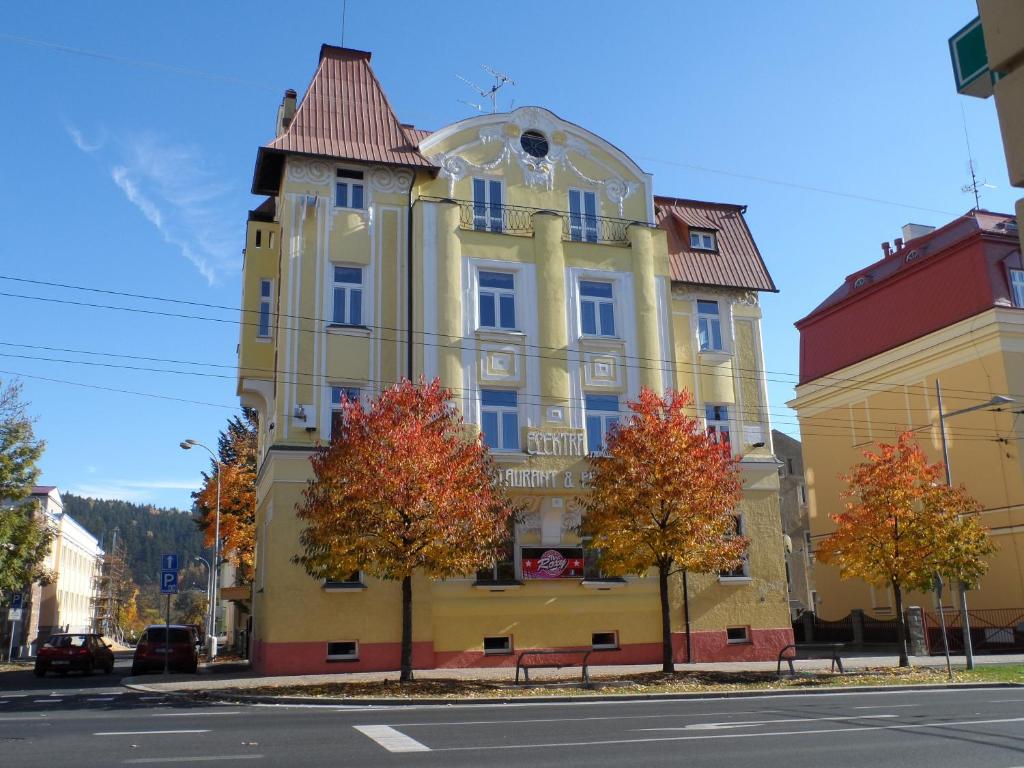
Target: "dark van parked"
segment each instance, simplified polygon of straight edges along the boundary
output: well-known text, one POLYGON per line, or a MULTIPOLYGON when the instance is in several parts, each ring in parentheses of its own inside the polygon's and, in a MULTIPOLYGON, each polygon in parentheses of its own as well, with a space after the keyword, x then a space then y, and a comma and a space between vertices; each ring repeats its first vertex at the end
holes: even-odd
POLYGON ((137 675, 149 671, 163 671, 166 657, 168 668, 173 671, 196 673, 198 665, 198 659, 192 627, 186 625, 172 625, 168 628, 164 625, 151 625, 145 629, 138 642, 133 659, 132 674, 137 675))

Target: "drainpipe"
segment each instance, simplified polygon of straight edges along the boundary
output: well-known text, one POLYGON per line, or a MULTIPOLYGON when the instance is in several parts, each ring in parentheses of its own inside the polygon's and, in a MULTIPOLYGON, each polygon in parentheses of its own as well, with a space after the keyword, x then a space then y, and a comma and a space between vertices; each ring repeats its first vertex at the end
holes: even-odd
POLYGON ((414 371, 413 331, 414 290, 413 277, 413 228, 414 224, 413 213, 413 193, 415 182, 415 170, 410 183, 407 223, 407 352, 407 377, 412 383, 414 371))
POLYGON ((687 654, 686 663, 688 664, 693 663, 692 652, 691 626, 688 599, 688 573, 684 569, 682 581, 683 599, 685 629, 686 649, 687 654))

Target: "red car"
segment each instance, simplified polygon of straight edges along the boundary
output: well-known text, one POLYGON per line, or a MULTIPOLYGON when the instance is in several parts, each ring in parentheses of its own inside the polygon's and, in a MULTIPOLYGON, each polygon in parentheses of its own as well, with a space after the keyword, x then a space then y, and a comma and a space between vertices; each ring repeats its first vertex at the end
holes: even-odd
POLYGON ((52 635, 38 651, 33 673, 38 677, 43 677, 47 671, 55 671, 62 675, 70 671, 79 671, 90 674, 97 668, 108 674, 114 670, 114 655, 98 634, 80 633, 62 633, 52 635))
POLYGON ((198 657, 192 628, 188 625, 177 625, 173 624, 168 627, 164 625, 151 625, 146 628, 140 638, 133 657, 132 674, 137 675, 149 671, 162 671, 165 667, 165 659, 169 670, 196 673, 198 666, 198 657))

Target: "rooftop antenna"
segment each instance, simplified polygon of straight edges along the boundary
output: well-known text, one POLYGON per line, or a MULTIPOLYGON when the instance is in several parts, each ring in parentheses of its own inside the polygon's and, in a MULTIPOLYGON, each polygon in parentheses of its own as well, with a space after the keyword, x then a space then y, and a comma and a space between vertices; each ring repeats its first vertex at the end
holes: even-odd
POLYGON ((961 102, 961 107, 965 138, 969 160, 968 167, 971 179, 971 183, 962 186, 960 190, 964 193, 972 192, 975 203, 974 210, 980 210, 980 188, 985 187, 995 189, 994 185, 988 184, 986 180, 977 178, 976 167, 972 154, 966 120, 965 110, 961 102))
POLYGON ((345 24, 347 8, 347 0, 342 0, 343 10, 342 8, 341 33, 341 47, 344 47, 345 33, 345 24))
MULTIPOLYGON (((498 71, 486 65, 480 65, 484 70, 494 78, 494 84, 488 89, 483 88, 464 77, 460 75, 455 75, 461 80, 467 84, 477 92, 483 98, 491 100, 491 113, 497 113, 497 93, 504 85, 508 84, 515 85, 515 81, 508 75, 498 71)), ((459 100, 463 103, 475 108, 479 111, 483 112, 483 108, 479 105, 459 100)))

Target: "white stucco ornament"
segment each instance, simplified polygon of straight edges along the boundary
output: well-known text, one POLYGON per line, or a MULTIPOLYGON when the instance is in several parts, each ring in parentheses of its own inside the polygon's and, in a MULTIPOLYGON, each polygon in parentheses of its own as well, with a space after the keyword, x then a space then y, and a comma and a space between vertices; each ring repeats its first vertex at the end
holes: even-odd
MULTIPOLYGON (((421 149, 440 170, 440 176, 449 181, 449 194, 453 196, 456 183, 473 174, 486 174, 508 163, 518 163, 527 186, 550 191, 554 188, 555 174, 559 172, 569 174, 568 184, 577 184, 582 181, 603 191, 607 200, 617 207, 620 217, 624 212, 624 201, 639 190, 638 182, 624 178, 614 167, 597 156, 592 149, 597 144, 607 144, 599 138, 539 107, 523 107, 510 113, 489 115, 464 121, 437 132, 423 142, 421 149), (474 138, 446 152, 429 153, 432 147, 454 133, 470 127, 474 123, 481 123, 474 138), (548 140, 548 152, 542 157, 535 157, 524 150, 519 139, 526 131, 536 131, 548 140), (495 146, 497 150, 492 159, 476 164, 464 156, 477 148, 495 146), (604 171, 597 177, 585 173, 577 163, 582 159, 604 171), (555 143, 555 134, 563 135, 565 140, 555 143)), ((635 164, 623 155, 627 167, 635 164)), ((608 145, 613 155, 620 152, 608 145)))
POLYGON ((287 162, 287 176, 290 181, 301 182, 309 182, 320 184, 328 182, 331 176, 331 166, 326 162, 301 158, 289 158, 287 162))

